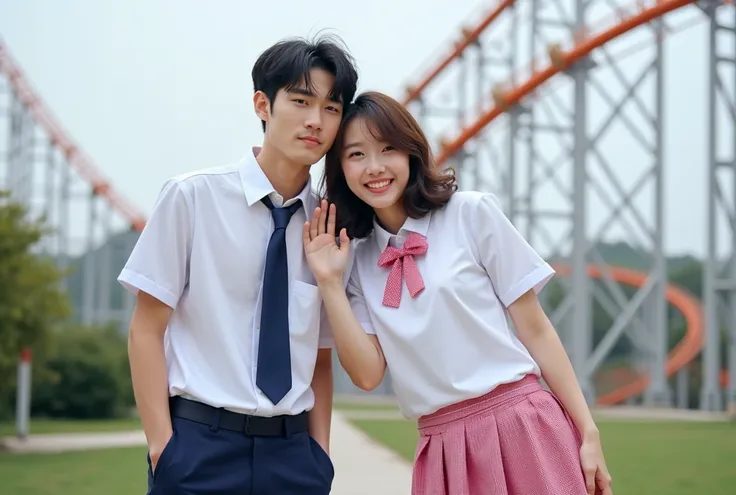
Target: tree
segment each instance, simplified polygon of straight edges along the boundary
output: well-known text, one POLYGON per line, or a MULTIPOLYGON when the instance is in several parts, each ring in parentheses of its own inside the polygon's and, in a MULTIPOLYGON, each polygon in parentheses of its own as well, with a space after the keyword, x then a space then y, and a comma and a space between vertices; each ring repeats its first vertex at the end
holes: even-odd
POLYGON ((33 249, 48 231, 43 220, 32 220, 26 207, 13 201, 7 192, 0 191, 0 397, 6 396, 9 389, 14 388, 15 372, 21 348, 42 345, 47 334, 56 324, 65 321, 70 309, 66 294, 59 287, 64 274, 50 259, 34 253, 33 249))

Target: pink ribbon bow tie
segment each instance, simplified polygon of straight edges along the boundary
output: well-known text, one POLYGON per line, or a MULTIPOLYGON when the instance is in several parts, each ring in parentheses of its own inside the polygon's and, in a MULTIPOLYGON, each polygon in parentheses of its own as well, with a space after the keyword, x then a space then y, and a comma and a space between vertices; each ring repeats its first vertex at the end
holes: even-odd
POLYGON ((398 308, 401 300, 402 284, 402 273, 412 299, 424 289, 424 283, 413 256, 426 253, 428 246, 426 239, 419 234, 412 232, 408 236, 402 249, 388 245, 379 258, 378 266, 383 268, 391 266, 391 270, 388 276, 384 292, 383 305, 398 308))

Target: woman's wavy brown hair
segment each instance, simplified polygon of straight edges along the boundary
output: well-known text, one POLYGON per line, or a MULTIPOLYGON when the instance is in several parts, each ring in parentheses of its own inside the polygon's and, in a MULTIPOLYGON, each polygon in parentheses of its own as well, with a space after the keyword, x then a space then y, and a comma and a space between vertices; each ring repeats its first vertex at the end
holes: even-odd
POLYGON ((384 142, 409 155, 410 174, 403 198, 404 206, 409 217, 420 218, 433 210, 443 207, 458 188, 453 170, 440 171, 434 161, 428 141, 417 121, 403 105, 389 96, 378 92, 363 92, 348 106, 335 141, 325 157, 325 165, 321 185, 322 196, 336 205, 337 215, 336 222, 337 232, 345 227, 349 238, 362 238, 370 234, 373 228, 374 210, 350 190, 344 175, 341 162, 346 127, 357 119, 362 119, 374 139, 384 142))

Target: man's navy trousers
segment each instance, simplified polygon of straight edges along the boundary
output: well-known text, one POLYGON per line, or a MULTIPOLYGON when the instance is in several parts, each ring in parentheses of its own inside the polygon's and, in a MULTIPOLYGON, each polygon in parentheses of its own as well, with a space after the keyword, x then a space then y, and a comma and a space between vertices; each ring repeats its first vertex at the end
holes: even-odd
POLYGON ((149 457, 148 495, 293 495, 329 495, 334 474, 334 468, 328 455, 307 431, 307 414, 269 418, 243 415, 180 398, 171 398, 173 435, 165 447, 152 473, 149 457))

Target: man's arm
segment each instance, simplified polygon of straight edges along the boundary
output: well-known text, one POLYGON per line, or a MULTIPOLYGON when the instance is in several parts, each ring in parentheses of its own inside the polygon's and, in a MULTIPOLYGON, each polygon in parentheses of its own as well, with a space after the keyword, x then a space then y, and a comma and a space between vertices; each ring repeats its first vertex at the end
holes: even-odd
POLYGON ((137 408, 147 440, 152 467, 155 468, 162 451, 172 435, 172 426, 170 417, 167 369, 164 351, 164 334, 173 309, 145 292, 139 290, 135 308, 131 320, 128 343, 128 350, 133 388, 137 408))
POLYGON ((319 349, 314 374, 312 381, 312 387, 315 398, 315 403, 313 408, 309 414, 309 430, 310 434, 329 455, 329 445, 333 398, 333 379, 332 356, 332 349, 319 349))

